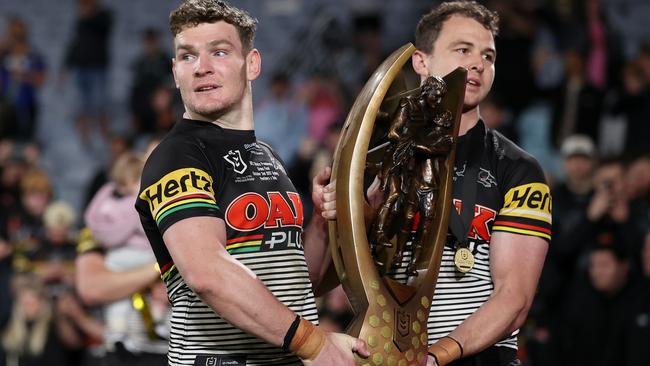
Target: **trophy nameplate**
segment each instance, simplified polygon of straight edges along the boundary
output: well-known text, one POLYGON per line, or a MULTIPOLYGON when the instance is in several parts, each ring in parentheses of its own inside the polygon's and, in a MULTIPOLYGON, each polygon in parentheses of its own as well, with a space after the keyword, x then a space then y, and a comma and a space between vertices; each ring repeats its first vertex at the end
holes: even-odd
POLYGON ((423 86, 408 91, 404 82, 403 68, 415 50, 410 43, 397 50, 382 63, 363 88, 348 115, 335 152, 331 180, 336 182, 337 219, 329 223, 330 247, 337 273, 354 311, 355 316, 347 330, 348 335, 364 339, 371 354, 367 359, 357 358, 357 365, 415 365, 426 356, 428 345, 427 322, 448 226, 449 211, 451 207, 452 179, 456 145, 465 90, 466 70, 459 68, 443 78, 429 78, 434 92, 425 95, 423 86), (364 194, 366 182, 378 173, 384 186, 382 208, 370 210, 364 194), (405 113, 424 105, 424 118, 417 113, 405 113), (403 280, 399 280, 400 262, 402 267, 403 280), (426 103, 434 103, 434 108, 427 109, 426 103), (409 120, 407 115, 416 115, 415 120, 409 120), (448 136, 438 136, 445 131, 448 136))

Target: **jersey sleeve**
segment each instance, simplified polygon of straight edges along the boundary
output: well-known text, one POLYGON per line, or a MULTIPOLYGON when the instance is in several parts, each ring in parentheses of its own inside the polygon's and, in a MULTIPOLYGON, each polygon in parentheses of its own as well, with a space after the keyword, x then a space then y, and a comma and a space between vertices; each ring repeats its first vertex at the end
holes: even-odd
POLYGON ((532 156, 525 156, 511 162, 504 173, 504 178, 503 192, 505 192, 503 205, 496 217, 492 229, 493 233, 499 231, 539 237, 551 242, 551 208, 552 204, 549 186, 546 182, 541 168, 532 156))
POLYGON ((80 230, 77 242, 77 255, 80 256, 85 254, 94 252, 102 254, 105 254, 105 250, 98 244, 95 238, 91 229, 87 227, 85 227, 80 230))
POLYGON ((154 151, 145 166, 142 177, 141 189, 137 199, 136 206, 143 220, 153 221, 162 235, 172 225, 180 220, 192 217, 207 216, 223 218, 223 214, 218 205, 215 195, 215 184, 210 165, 200 147, 196 144, 178 139, 166 141, 154 151))

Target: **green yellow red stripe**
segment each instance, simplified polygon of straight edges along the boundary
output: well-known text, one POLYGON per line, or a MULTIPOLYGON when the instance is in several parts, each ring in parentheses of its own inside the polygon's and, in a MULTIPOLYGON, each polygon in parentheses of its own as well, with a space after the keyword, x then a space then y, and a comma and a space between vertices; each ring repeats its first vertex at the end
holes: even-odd
POLYGON ((506 226, 513 227, 526 230, 538 231, 546 234, 551 235, 551 231, 550 229, 534 225, 520 223, 505 221, 495 221, 494 224, 496 226, 506 226))
POLYGON ((160 267, 159 271, 162 273, 166 272, 170 268, 175 264, 173 263, 175 262, 171 261, 160 267))
POLYGON ((263 234, 258 235, 252 235, 234 238, 227 241, 226 249, 230 254, 237 253, 242 253, 247 252, 258 251, 262 243, 263 239, 263 234))
POLYGON ((494 225, 492 229, 495 231, 499 231, 515 233, 524 235, 541 237, 550 241, 552 236, 548 233, 546 233, 541 231, 533 230, 522 229, 509 226, 500 226, 494 225))
POLYGON ((156 219, 156 223, 159 225, 162 220, 168 215, 173 213, 184 209, 202 207, 209 208, 218 209, 217 205, 213 203, 204 203, 200 202, 194 203, 184 203, 184 204, 171 208, 163 213, 156 219))
POLYGON ((260 247, 259 245, 257 246, 249 247, 245 247, 233 249, 229 250, 229 253, 232 254, 244 253, 253 252, 259 251, 260 247))
POLYGON ((193 193, 181 195, 165 203, 152 212, 152 216, 156 219, 166 211, 181 204, 188 202, 204 202, 216 204, 215 200, 213 196, 207 193, 200 192, 198 193, 193 193))
POLYGON ((258 240, 263 238, 263 234, 258 234, 260 235, 251 235, 239 237, 227 240, 227 244, 229 244, 241 242, 245 241, 258 240))
POLYGON ((168 279, 172 274, 172 273, 176 271, 176 267, 175 265, 171 265, 167 270, 162 273, 162 277, 161 275, 163 281, 167 281, 168 279))

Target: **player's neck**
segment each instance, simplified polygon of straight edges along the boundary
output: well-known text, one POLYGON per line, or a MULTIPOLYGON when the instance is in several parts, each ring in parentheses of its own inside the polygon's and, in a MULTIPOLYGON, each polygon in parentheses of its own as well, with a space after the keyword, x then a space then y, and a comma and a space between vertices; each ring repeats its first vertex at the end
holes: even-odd
MULTIPOLYGON (((252 87, 250 82, 248 82, 248 86, 245 90, 243 97, 238 106, 231 111, 226 117, 227 117, 226 121, 230 124, 232 129, 245 130, 254 130, 253 117, 252 87)), ((214 122, 219 124, 219 120, 214 122)))
POLYGON ((477 105, 476 107, 464 112, 461 116, 460 127, 459 132, 459 136, 463 136, 477 124, 480 117, 479 111, 479 107, 477 105))
MULTIPOLYGON (((226 129, 241 130, 254 130, 253 122, 253 118, 252 103, 251 101, 248 106, 241 106, 241 108, 236 108, 221 116, 217 119, 211 122, 221 127, 226 129)), ((245 101, 242 103, 246 103, 245 101)))
POLYGON ((197 116, 190 113, 186 110, 184 114, 184 118, 204 121, 215 124, 224 129, 241 130, 253 130, 253 119, 252 96, 249 89, 244 94, 243 98, 226 112, 217 116, 212 117, 206 116, 197 116))

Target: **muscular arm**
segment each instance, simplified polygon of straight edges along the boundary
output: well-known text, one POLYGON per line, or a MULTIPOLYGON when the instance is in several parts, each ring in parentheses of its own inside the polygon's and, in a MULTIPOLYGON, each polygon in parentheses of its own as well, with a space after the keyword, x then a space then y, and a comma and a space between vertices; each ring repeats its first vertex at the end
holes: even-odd
POLYGON ((329 248, 328 222, 315 210, 311 220, 305 231, 304 240, 305 260, 306 258, 310 279, 317 296, 319 296, 321 283, 322 283, 329 268, 332 264, 332 257, 329 248))
MULTIPOLYGON (((331 169, 327 166, 312 179, 312 198, 314 209, 311 220, 305 231, 303 245, 310 278, 317 296, 328 289, 319 288, 333 263, 328 244, 329 243, 328 220, 335 220, 335 183, 328 183, 331 175, 331 169)), ((333 289, 339 282, 335 281, 336 283, 331 286, 333 289)))
POLYGON ((187 285, 209 306, 223 318, 238 328, 255 335, 276 346, 281 346, 287 330, 295 318, 295 314, 279 301, 251 271, 232 257, 224 247, 226 240, 226 230, 224 220, 212 217, 193 217, 176 222, 165 232, 163 238, 177 268, 187 285))
POLYGON ((115 301, 127 297, 133 293, 147 287, 155 281, 159 279, 159 273, 153 268, 153 264, 143 266, 137 269, 123 272, 115 272, 106 268, 104 261, 105 259, 103 254, 96 252, 88 252, 78 256, 76 262, 75 283, 79 294, 84 303, 92 305, 115 301))
POLYGON ((540 238, 509 233, 495 232, 492 237, 490 245, 491 271, 494 284, 494 290, 490 298, 479 309, 456 328, 450 335, 463 345, 464 355, 474 354, 494 344, 518 329, 524 322, 533 299, 548 247, 547 242, 540 238))
MULTIPOLYGON (((163 238, 179 272, 191 289, 209 306, 223 318, 236 327, 256 336, 275 346, 281 346, 288 329, 294 320, 296 315, 276 298, 258 278, 245 266, 229 255, 224 246, 226 239, 226 230, 224 220, 212 217, 193 217, 176 222, 164 233, 163 238)), ((293 352, 308 365, 353 365, 352 351, 367 357, 368 354, 364 342, 342 334, 326 333, 323 348, 309 347, 301 347, 293 352)), ((319 339, 316 335, 321 331, 313 331, 308 339, 319 339)))

